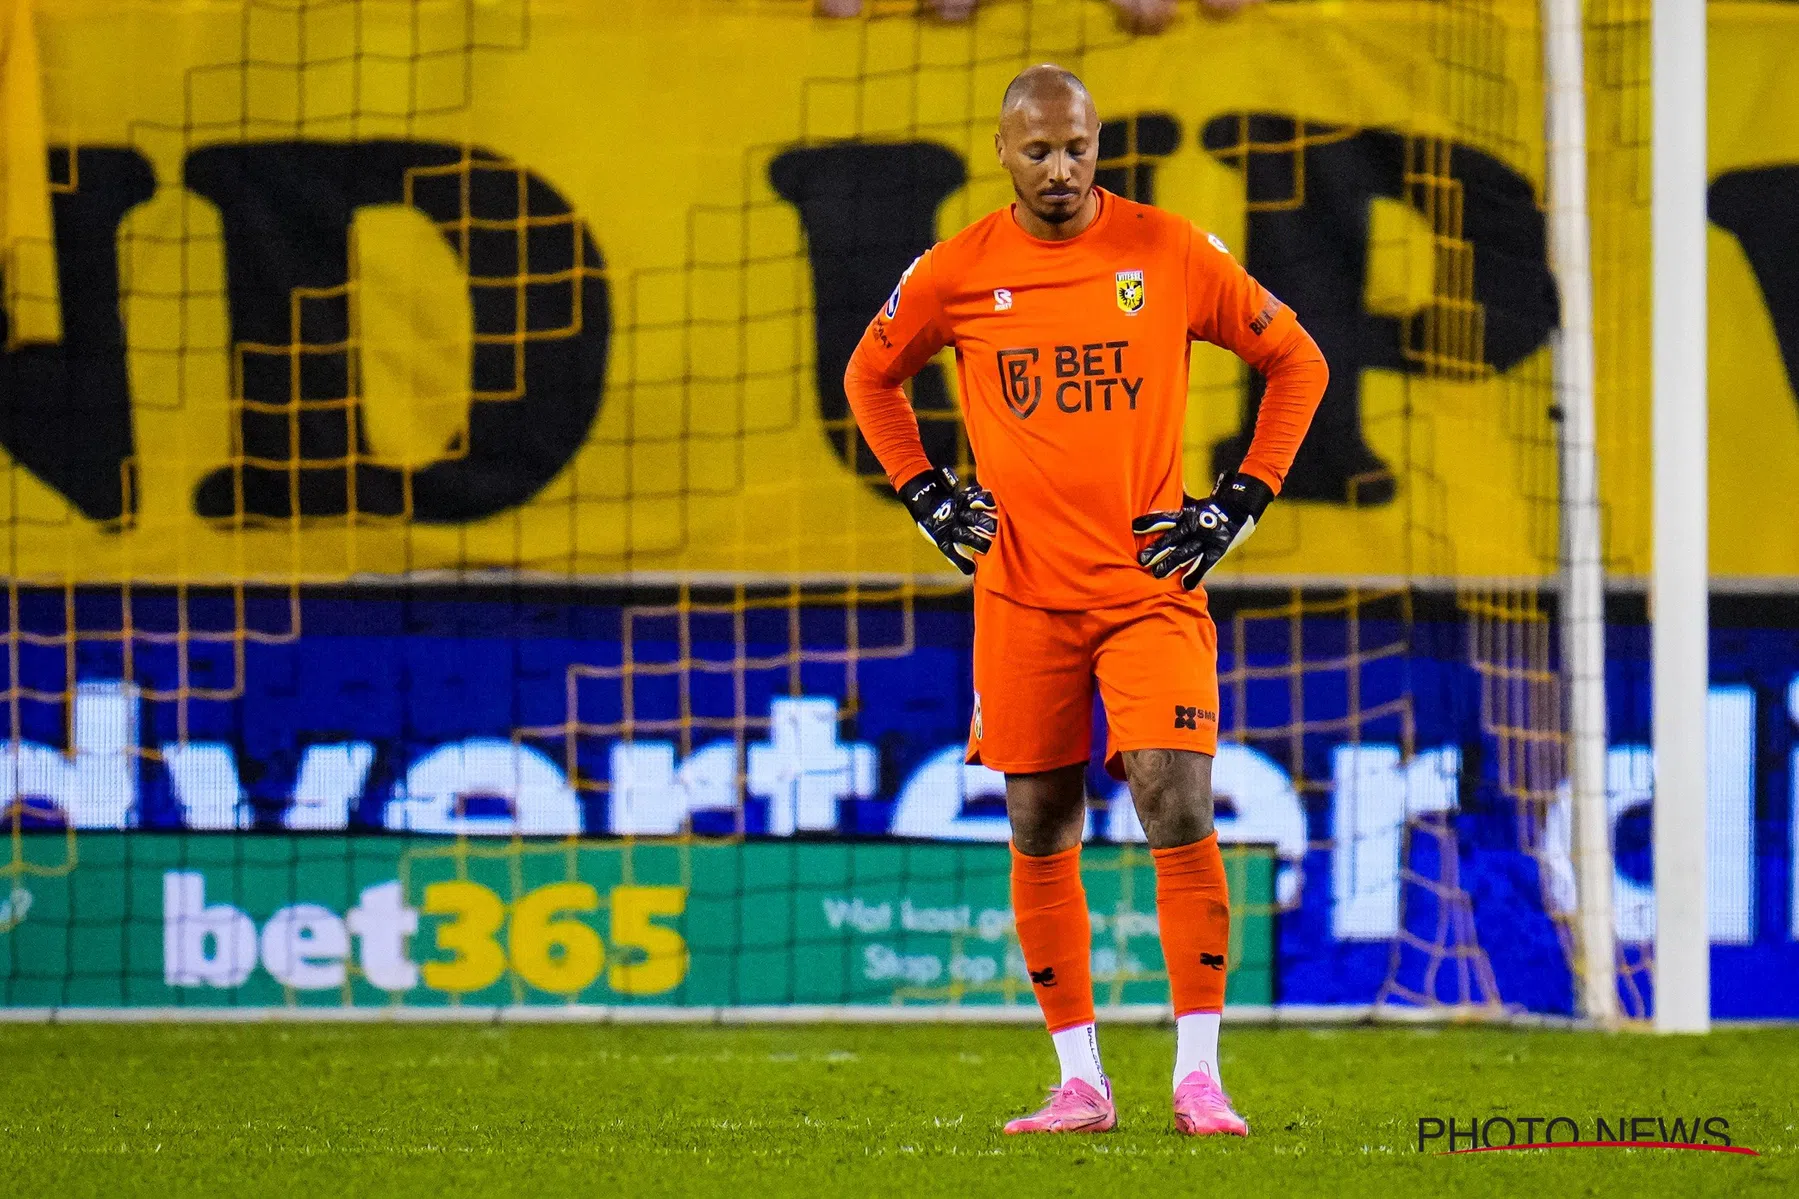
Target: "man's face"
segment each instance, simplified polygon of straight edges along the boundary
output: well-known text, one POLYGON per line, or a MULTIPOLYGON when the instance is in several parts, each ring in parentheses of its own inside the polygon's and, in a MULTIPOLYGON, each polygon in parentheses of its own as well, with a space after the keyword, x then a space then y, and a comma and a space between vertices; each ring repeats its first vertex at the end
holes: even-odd
POLYGON ((1071 89, 1054 91, 1048 98, 1031 98, 1004 113, 996 139, 1000 160, 1010 174, 1020 204, 1049 225, 1060 225, 1081 212, 1090 192, 1097 163, 1099 124, 1090 100, 1071 89))

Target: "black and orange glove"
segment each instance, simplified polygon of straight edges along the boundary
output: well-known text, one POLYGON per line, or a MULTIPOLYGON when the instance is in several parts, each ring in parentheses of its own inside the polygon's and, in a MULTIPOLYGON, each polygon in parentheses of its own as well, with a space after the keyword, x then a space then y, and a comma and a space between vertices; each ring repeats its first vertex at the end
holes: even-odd
POLYGON ((975 573, 974 556, 988 551, 997 532, 997 522, 992 514, 997 510, 992 494, 972 481, 960 482, 952 470, 938 467, 913 477, 899 488, 899 495, 925 536, 966 576, 975 573))
POLYGON ((1201 501, 1187 496, 1180 510, 1152 512, 1133 520, 1132 530, 1135 535, 1156 537, 1139 552, 1139 563, 1160 580, 1180 570, 1183 589, 1192 590, 1225 555, 1249 536, 1274 494, 1262 480, 1237 471, 1221 476, 1211 496, 1201 501))

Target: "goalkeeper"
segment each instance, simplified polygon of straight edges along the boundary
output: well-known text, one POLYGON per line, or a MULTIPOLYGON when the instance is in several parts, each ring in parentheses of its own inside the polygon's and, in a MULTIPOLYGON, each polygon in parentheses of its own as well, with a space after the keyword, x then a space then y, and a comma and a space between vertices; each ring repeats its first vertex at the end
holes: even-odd
POLYGON ((1095 1035, 1089 915, 1079 871, 1094 687, 1107 712, 1107 771, 1126 780, 1154 857, 1161 937, 1177 1024, 1173 1103, 1176 1126, 1188 1134, 1248 1133, 1221 1086, 1216 1050, 1228 948, 1228 887, 1213 825, 1211 770, 1217 743, 1216 633, 1200 581, 1253 528, 1289 470, 1326 384, 1327 364, 1292 312, 1255 282, 1217 240, 1183 218, 1094 187, 1100 129, 1092 98, 1073 74, 1046 64, 1021 72, 1005 93, 995 145, 1017 199, 928 251, 909 268, 864 334, 846 372, 845 387, 861 430, 920 527, 974 584, 974 701, 967 760, 1004 772, 1012 840, 1011 890, 1020 945, 1061 1064, 1062 1082, 1041 1111, 1008 1124, 1007 1132, 1105 1131, 1117 1118, 1095 1035), (1193 338, 1227 347, 1266 376, 1266 391, 1246 459, 1203 500, 1184 495, 1181 448, 1193 338), (953 344, 968 435, 980 472, 979 486, 926 459, 903 383, 945 346, 953 344))

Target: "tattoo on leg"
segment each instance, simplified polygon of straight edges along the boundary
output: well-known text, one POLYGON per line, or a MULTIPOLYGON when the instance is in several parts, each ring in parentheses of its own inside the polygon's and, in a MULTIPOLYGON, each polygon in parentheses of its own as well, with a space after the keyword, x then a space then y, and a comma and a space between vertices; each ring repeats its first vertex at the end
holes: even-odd
POLYGON ((1150 749, 1125 752, 1124 759, 1131 795, 1151 847, 1164 848, 1194 843, 1210 835, 1214 827, 1210 756, 1191 751, 1150 749))

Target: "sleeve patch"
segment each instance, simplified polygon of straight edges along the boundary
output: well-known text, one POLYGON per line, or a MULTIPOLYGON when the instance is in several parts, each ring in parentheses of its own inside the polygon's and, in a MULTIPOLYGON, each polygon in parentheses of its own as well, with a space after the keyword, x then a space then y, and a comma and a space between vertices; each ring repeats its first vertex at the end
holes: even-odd
POLYGON ((1216 234, 1211 233, 1207 233, 1207 239, 1210 244, 1220 252, 1229 255, 1230 252, 1225 244, 1216 234))
POLYGON ((882 315, 890 321, 896 318, 899 309, 903 287, 922 259, 922 255, 911 263, 905 271, 896 285, 882 310, 882 315))
POLYGON ((1273 294, 1268 294, 1267 300, 1261 310, 1249 323, 1249 327, 1252 334, 1259 336, 1267 329, 1284 305, 1273 294))

